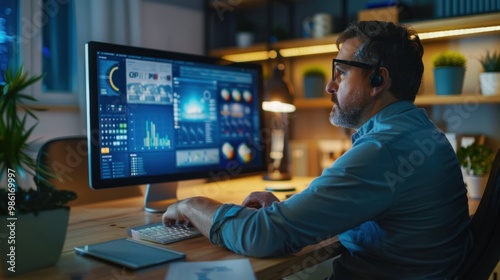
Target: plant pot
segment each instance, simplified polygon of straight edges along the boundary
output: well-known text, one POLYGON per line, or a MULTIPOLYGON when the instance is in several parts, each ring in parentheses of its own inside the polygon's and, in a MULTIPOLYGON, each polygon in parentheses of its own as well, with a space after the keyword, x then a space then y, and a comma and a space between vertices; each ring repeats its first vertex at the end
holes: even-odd
POLYGON ((474 199, 481 199, 482 196, 484 192, 488 178, 488 176, 467 175, 465 178, 468 194, 469 198, 474 199))
POLYGON ((499 95, 500 93, 500 72, 483 72, 485 73, 480 73, 480 78, 479 76, 480 81, 481 93, 488 96, 493 95, 499 95))
POLYGON ((437 95, 445 95, 462 94, 463 83, 465 74, 465 68, 461 67, 438 67, 434 69, 434 76, 436 92, 437 95))
POLYGON ((237 32, 236 35, 236 45, 239 47, 247 47, 253 44, 254 38, 254 34, 250 32, 237 32))
POLYGON ((61 254, 65 239, 68 224, 70 208, 61 208, 59 209, 41 211, 36 215, 32 213, 24 214, 18 214, 14 216, 18 220, 8 220, 11 216, 0 216, 0 251, 2 261, 0 265, 4 276, 13 276, 45 267, 53 265, 57 262, 61 254))
POLYGON ((304 79, 304 97, 307 98, 317 98, 325 96, 325 78, 320 76, 305 76, 304 79))

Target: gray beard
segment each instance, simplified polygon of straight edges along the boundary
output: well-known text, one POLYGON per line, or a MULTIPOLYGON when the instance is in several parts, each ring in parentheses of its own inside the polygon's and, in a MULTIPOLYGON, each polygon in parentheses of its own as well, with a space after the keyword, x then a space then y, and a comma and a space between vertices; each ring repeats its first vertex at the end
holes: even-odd
POLYGON ((341 109, 335 104, 329 117, 330 123, 335 126, 357 130, 360 126, 361 119, 364 108, 360 106, 355 107, 348 110, 341 109))

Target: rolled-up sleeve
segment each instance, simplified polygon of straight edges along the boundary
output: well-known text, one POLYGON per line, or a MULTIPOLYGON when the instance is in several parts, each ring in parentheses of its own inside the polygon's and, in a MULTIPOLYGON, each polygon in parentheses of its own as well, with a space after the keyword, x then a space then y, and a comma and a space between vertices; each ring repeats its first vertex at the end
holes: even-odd
POLYGON ((239 254, 256 257, 266 257, 286 255, 294 251, 300 250, 300 248, 294 248, 288 244, 288 239, 282 235, 287 227, 283 219, 283 215, 279 210, 281 203, 274 203, 272 206, 258 210, 231 204, 223 204, 214 215, 213 224, 210 230, 210 241, 239 254))
POLYGON ((244 208, 241 206, 237 206, 233 204, 224 204, 217 210, 214 216, 213 223, 210 229, 210 241, 215 244, 222 246, 224 246, 224 240, 222 236, 222 232, 220 229, 224 222, 236 216, 244 208))

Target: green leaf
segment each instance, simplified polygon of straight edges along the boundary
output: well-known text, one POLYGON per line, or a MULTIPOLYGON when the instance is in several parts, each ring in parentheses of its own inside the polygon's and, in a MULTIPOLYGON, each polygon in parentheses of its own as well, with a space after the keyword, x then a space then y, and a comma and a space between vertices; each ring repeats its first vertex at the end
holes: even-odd
MULTIPOLYGON (((4 74, 6 84, 0 87, 0 179, 7 174, 8 169, 16 169, 16 176, 22 178, 30 175, 37 176, 37 190, 30 189, 26 191, 22 186, 18 187, 16 195, 16 211, 21 212, 35 212, 43 210, 64 207, 71 200, 75 199, 77 195, 73 192, 57 190, 51 185, 48 179, 57 177, 48 171, 47 167, 39 166, 28 149, 28 141, 37 125, 38 118, 34 112, 43 110, 25 104, 25 102, 37 102, 35 98, 27 94, 20 92, 43 78, 44 75, 29 76, 22 65, 16 71, 12 70, 11 66, 4 74), (36 121, 34 125, 29 125, 31 119, 36 121)), ((8 198, 5 186, 0 186, 0 214, 7 214, 8 198)))
POLYGON ((484 71, 487 72, 500 72, 500 50, 499 52, 495 51, 490 56, 490 53, 488 49, 485 56, 481 57, 478 59, 482 66, 484 71))

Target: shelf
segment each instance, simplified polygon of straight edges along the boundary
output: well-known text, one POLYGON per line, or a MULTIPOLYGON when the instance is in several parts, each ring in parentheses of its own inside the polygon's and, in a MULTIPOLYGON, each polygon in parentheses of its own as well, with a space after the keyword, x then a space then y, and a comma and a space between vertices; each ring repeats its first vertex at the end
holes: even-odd
MULTIPOLYGON (((421 37, 422 41, 433 41, 446 40, 451 37, 470 37, 474 36, 496 34, 500 33, 500 13, 490 13, 442 19, 403 23, 405 25, 410 26, 418 32, 421 37)), ((333 34, 322 38, 300 38, 280 41, 269 45, 265 43, 261 43, 253 45, 247 48, 230 47, 211 50, 208 55, 216 57, 223 57, 229 55, 252 53, 257 54, 260 59, 253 60, 262 60, 267 59, 266 52, 270 49, 281 51, 280 52, 300 48, 313 48, 322 49, 317 53, 333 53, 337 51, 335 44, 337 38, 339 34, 333 34)), ((301 56, 295 52, 292 56, 301 56)), ((281 53, 284 57, 288 56, 281 53)))
MULTIPOLYGON (((271 45, 271 49, 280 49, 302 47, 306 47, 319 45, 330 44, 334 44, 339 34, 332 34, 332 35, 320 38, 301 38, 279 41, 271 45)), ((269 46, 265 43, 259 43, 245 48, 235 47, 230 47, 215 49, 210 51, 208 55, 215 57, 221 57, 226 55, 246 53, 252 52, 267 51, 269 46)))
MULTIPOLYGON (((417 96, 415 103, 418 106, 440 105, 461 104, 487 104, 500 103, 500 95, 491 96, 487 96, 470 94, 466 94, 462 95, 449 95, 445 96, 429 95, 425 95, 417 96)), ((294 102, 298 109, 306 109, 327 108, 331 108, 333 105, 332 101, 328 98, 312 98, 308 99, 302 98, 297 98, 294 102)))
POLYGON ((425 95, 417 96, 414 104, 422 106, 429 105, 438 105, 461 104, 481 104, 500 103, 500 95, 491 96, 487 96, 476 94, 464 94, 460 95, 440 95, 442 96, 434 95, 425 95))
POLYGON ((472 15, 449 18, 429 20, 415 22, 401 23, 405 25, 410 26, 420 33, 425 32, 430 32, 446 30, 454 29, 458 29, 480 27, 491 26, 500 24, 500 13, 488 13, 484 14, 472 15))

